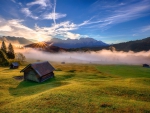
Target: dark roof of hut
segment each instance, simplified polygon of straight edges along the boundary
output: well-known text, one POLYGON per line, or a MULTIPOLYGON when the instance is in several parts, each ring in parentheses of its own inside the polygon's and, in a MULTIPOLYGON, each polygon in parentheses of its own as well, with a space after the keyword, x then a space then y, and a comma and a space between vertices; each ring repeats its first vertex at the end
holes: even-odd
POLYGON ((41 76, 42 76, 54 71, 55 70, 53 66, 47 61, 45 62, 38 62, 30 64, 20 71, 21 72, 23 72, 30 67, 32 67, 36 72, 37 73, 41 76))
POLYGON ((15 66, 19 66, 18 62, 15 62, 11 63, 11 65, 15 66))

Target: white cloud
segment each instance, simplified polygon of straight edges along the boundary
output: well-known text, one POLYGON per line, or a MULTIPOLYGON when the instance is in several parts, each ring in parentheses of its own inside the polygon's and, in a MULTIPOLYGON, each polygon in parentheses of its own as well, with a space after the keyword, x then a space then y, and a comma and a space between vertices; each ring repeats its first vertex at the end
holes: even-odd
POLYGON ((15 3, 17 2, 14 0, 10 0, 15 3))
POLYGON ((6 25, 2 26, 0 26, 0 31, 12 31, 12 28, 10 26, 6 25))
POLYGON ((62 34, 64 32, 71 31, 77 29, 78 29, 78 25, 75 24, 70 22, 71 21, 64 21, 66 22, 62 22, 60 23, 55 25, 55 23, 54 25, 53 23, 51 27, 39 27, 36 25, 35 27, 37 32, 38 31, 43 31, 51 33, 60 34, 62 34))
POLYGON ((55 25, 53 24, 52 26, 48 27, 39 27, 39 26, 35 24, 35 28, 33 29, 30 28, 22 24, 24 20, 14 19, 10 20, 6 20, 2 18, 0 18, 0 34, 2 34, 12 36, 25 37, 23 38, 38 40, 39 38, 43 38, 43 40, 49 40, 53 37, 57 36, 61 36, 65 38, 77 39, 84 35, 82 35, 70 32, 73 31, 71 30, 78 29, 78 25, 75 24, 70 22, 70 21, 63 22, 55 25))
POLYGON ((65 32, 63 35, 63 37, 69 38, 72 39, 77 39, 81 37, 81 35, 79 34, 77 34, 69 32, 65 32))
POLYGON ((23 6, 21 2, 17 3, 21 6, 23 6))
POLYGON ((36 0, 33 2, 27 3, 28 6, 39 5, 43 7, 43 8, 47 7, 47 1, 49 0, 36 0))
POLYGON ((149 1, 147 0, 143 0, 138 2, 133 4, 134 3, 129 3, 127 2, 131 2, 129 1, 126 2, 128 3, 124 3, 121 5, 119 4, 114 5, 116 4, 114 4, 112 5, 107 2, 104 2, 104 4, 101 3, 103 1, 97 1, 95 5, 94 3, 94 7, 98 8, 96 9, 102 11, 106 10, 105 11, 109 10, 109 11, 108 15, 103 16, 103 18, 102 19, 99 15, 95 15, 95 17, 90 19, 91 20, 87 20, 80 24, 80 26, 90 25, 89 26, 89 28, 100 28, 104 29, 105 28, 107 29, 113 25, 120 23, 126 22, 132 20, 148 15, 147 11, 150 11, 149 7, 150 7, 149 1), (102 7, 99 7, 99 4, 101 4, 102 7), (125 6, 123 8, 122 5, 125 6), (117 6, 117 11, 116 9, 117 6))
POLYGON ((135 29, 135 33, 131 36, 138 36, 143 35, 141 36, 148 37, 149 35, 150 29, 150 25, 145 25, 147 26, 140 27, 135 29))
POLYGON ((134 53, 133 51, 126 52, 120 51, 113 51, 113 52, 109 50, 103 50, 95 52, 94 51, 88 52, 67 52, 55 53, 51 53, 40 51, 34 49, 28 48, 24 49, 20 49, 16 50, 15 51, 23 53, 26 57, 27 59, 44 60, 52 61, 57 62, 63 62, 65 61, 67 63, 85 63, 102 64, 115 64, 136 65, 140 65, 146 62, 146 63, 150 64, 150 59, 149 54, 150 56, 150 51, 145 52, 145 51, 138 52, 134 53))
POLYGON ((54 19, 54 16, 56 20, 57 19, 61 18, 66 17, 66 14, 56 13, 48 13, 50 14, 46 14, 42 17, 45 19, 54 19))
POLYGON ((25 20, 13 19, 11 20, 6 21, 7 23, 6 22, 7 25, 15 28, 22 29, 30 31, 32 31, 32 29, 30 29, 30 28, 23 25, 22 22, 25 20))
POLYGON ((65 31, 69 31, 74 30, 78 28, 78 25, 75 24, 70 22, 71 21, 64 21, 66 22, 62 22, 58 24, 54 25, 56 31, 63 31, 61 32, 65 31))
POLYGON ((59 35, 66 38, 76 39, 80 38, 81 35, 79 34, 68 32, 76 29, 78 29, 78 25, 75 24, 70 22, 71 21, 65 21, 67 22, 62 22, 58 24, 55 25, 54 23, 51 27, 38 27, 36 24, 35 26, 35 30, 38 32, 46 33, 45 32, 49 34, 50 36, 54 37, 59 35))
POLYGON ((132 36, 138 36, 138 34, 132 34, 132 36))
POLYGON ((28 39, 32 39, 37 40, 42 37, 44 40, 48 40, 52 37, 50 36, 49 36, 48 32, 44 32, 40 31, 42 32, 39 31, 39 32, 26 26, 25 26, 22 24, 23 20, 19 20, 15 19, 9 20, 1 19, 0 17, 0 20, 3 20, 3 24, 0 24, 0 28, 6 28, 2 30, 0 30, 0 34, 4 34, 5 36, 5 34, 10 36, 14 36, 23 37, 28 39))
POLYGON ((31 14, 31 13, 28 8, 23 8, 21 11, 27 15, 25 16, 30 16, 31 14))
POLYGON ((144 32, 145 32, 149 31, 150 33, 150 25, 143 27, 141 31, 144 32))
POLYGON ((22 8, 22 10, 21 10, 25 15, 34 19, 38 19, 38 17, 37 16, 33 16, 31 12, 28 8, 22 8))

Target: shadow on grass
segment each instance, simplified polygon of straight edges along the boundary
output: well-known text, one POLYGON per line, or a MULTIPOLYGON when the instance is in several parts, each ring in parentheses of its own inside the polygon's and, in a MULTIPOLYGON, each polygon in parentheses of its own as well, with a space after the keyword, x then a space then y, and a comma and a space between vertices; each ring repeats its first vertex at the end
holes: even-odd
POLYGON ((31 81, 21 81, 16 88, 14 88, 10 87, 9 90, 10 94, 13 96, 18 96, 16 97, 22 96, 26 96, 35 94, 44 92, 44 91, 52 89, 66 85, 70 84, 68 83, 70 82, 66 82, 59 80, 56 79, 58 78, 52 78, 50 79, 45 81, 41 83, 39 83, 31 81))
POLYGON ((56 71, 62 71, 62 69, 58 68, 56 69, 54 70, 56 71))
POLYGON ((70 70, 66 72, 71 72, 72 73, 76 72, 76 70, 70 70))
POLYGON ((68 75, 64 75, 63 78, 65 79, 69 79, 75 76, 75 74, 66 74, 68 75))

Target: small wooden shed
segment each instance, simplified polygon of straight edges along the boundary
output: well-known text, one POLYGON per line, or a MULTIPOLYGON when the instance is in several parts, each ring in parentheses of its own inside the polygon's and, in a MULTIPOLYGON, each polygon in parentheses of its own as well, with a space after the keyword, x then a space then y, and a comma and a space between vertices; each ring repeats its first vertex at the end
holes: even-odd
POLYGON ((47 61, 45 62, 38 62, 30 64, 20 71, 20 72, 24 72, 24 80, 29 80, 37 82, 42 82, 50 78, 53 78, 54 76, 54 75, 53 71, 55 70, 53 66, 47 61))
POLYGON ((143 64, 143 67, 149 67, 149 65, 147 64, 143 64))
POLYGON ((10 64, 10 69, 17 69, 19 67, 19 63, 18 62, 14 62, 10 64))

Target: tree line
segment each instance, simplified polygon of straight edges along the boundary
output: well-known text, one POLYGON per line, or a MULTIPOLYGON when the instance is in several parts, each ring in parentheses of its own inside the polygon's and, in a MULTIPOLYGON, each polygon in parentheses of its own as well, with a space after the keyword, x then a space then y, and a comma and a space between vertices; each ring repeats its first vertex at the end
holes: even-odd
POLYGON ((7 49, 5 42, 3 41, 1 46, 1 50, 5 53, 8 59, 15 59, 15 56, 14 49, 11 43, 10 42, 7 49))
POLYGON ((7 49, 5 42, 3 41, 1 46, 1 50, 5 53, 8 59, 15 59, 19 61, 25 61, 26 58, 25 57, 22 53, 16 53, 15 54, 14 49, 11 43, 10 42, 7 49))

